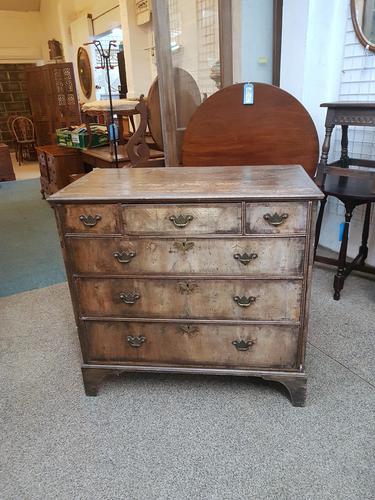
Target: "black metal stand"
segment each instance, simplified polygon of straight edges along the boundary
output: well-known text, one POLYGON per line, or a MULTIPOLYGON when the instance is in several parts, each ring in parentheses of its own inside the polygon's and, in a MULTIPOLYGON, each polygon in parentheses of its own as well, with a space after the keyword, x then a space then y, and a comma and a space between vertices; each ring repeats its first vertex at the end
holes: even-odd
POLYGON ((109 141, 113 144, 116 168, 118 168, 118 156, 117 143, 118 139, 117 135, 118 133, 116 129, 114 118, 112 96, 110 81, 110 75, 109 70, 115 68, 110 63, 111 49, 117 45, 115 41, 112 40, 109 42, 108 49, 104 49, 100 41, 95 39, 93 42, 86 43, 83 45, 94 45, 98 51, 101 61, 101 65, 96 67, 98 69, 105 69, 107 77, 109 99, 110 105, 110 113, 109 136, 109 141))

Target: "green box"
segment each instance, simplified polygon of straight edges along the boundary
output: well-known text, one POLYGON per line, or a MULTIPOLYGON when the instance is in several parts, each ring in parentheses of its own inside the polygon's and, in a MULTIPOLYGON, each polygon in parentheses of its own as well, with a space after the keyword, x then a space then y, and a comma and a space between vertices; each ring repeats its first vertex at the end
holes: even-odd
MULTIPOLYGON (((88 147, 89 140, 89 136, 86 131, 80 132, 71 131, 66 128, 56 130, 57 144, 64 146, 76 148, 81 149, 88 147)), ((90 147, 96 147, 109 144, 108 133, 98 133, 92 130, 92 139, 90 147)), ((93 126, 97 127, 97 124, 93 124, 93 126)))

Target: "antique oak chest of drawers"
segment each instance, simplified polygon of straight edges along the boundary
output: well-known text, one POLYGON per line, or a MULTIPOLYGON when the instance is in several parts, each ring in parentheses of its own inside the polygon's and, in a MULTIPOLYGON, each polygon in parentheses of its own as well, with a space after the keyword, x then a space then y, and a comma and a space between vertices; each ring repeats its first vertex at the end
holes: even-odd
POLYGON ((83 356, 82 371, 86 394, 94 396, 105 377, 128 371, 144 371, 255 376, 280 382, 286 386, 295 405, 304 405, 306 382, 304 366, 312 260, 311 246, 315 207, 322 194, 300 166, 250 166, 245 167, 156 168, 138 169, 104 169, 90 173, 49 198, 56 214, 83 356))

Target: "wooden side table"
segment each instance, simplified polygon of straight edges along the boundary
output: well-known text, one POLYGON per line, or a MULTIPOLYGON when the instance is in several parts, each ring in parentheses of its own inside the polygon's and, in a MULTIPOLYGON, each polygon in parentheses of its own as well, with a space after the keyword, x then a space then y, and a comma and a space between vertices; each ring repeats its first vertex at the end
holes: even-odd
POLYGON ((326 196, 321 202, 316 229, 315 252, 318 246, 324 210, 328 196, 333 196, 339 199, 345 205, 345 222, 338 260, 315 255, 315 261, 337 265, 337 271, 334 281, 334 299, 338 301, 346 278, 354 269, 375 274, 375 269, 364 265, 368 254, 368 241, 370 222, 371 205, 375 200, 375 172, 366 171, 350 168, 352 166, 375 168, 375 161, 349 157, 348 146, 348 126, 375 126, 375 103, 361 102, 337 102, 335 103, 324 103, 320 105, 327 108, 327 113, 325 125, 326 132, 316 178, 316 183, 322 189, 326 196), (362 234, 362 240, 358 254, 352 262, 347 263, 347 249, 349 233, 349 226, 354 209, 358 206, 366 203, 366 208, 362 234), (341 126, 341 152, 340 159, 328 164, 328 158, 333 130, 336 125, 341 126))
POLYGON ((9 149, 9 146, 3 143, 0 143, 0 181, 12 181, 16 180, 12 162, 9 149))

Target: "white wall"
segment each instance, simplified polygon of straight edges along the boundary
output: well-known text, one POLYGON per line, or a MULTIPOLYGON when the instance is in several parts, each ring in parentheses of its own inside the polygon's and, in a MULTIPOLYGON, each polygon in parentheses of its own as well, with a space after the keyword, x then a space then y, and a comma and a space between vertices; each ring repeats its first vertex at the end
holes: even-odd
POLYGON ((302 102, 313 118, 321 143, 324 136, 325 109, 320 108, 320 103, 337 100, 344 43, 347 0, 294 0, 284 0, 282 34, 280 86, 289 92, 302 102))
MULTIPOLYGON (((326 109, 319 107, 321 103, 342 100, 375 100, 375 56, 371 55, 366 56, 363 48, 356 39, 350 17, 349 0, 284 0, 281 66, 281 87, 288 91, 300 100, 311 114, 317 129, 321 144, 324 137, 326 109)), ((344 209, 342 203, 330 197, 326 210, 320 241, 322 245, 337 251, 340 244, 338 239, 340 223, 344 221, 344 209)), ((375 132, 354 127, 349 134, 349 149, 355 156, 375 160, 375 132)), ((355 210, 351 225, 348 255, 353 257, 357 254, 361 235, 364 210, 360 207, 355 210)), ((375 266, 375 222, 373 216, 370 233, 369 244, 370 250, 368 262, 375 266)), ((339 158, 340 152, 339 134, 337 130, 334 136, 331 147, 330 160, 339 158)))
POLYGON ((121 25, 123 30, 124 53, 127 76, 128 97, 139 97, 141 93, 147 95, 148 91, 153 79, 151 56, 151 50, 145 50, 152 46, 152 27, 151 23, 139 26, 136 25, 135 2, 129 2, 126 0, 120 0, 121 25))

